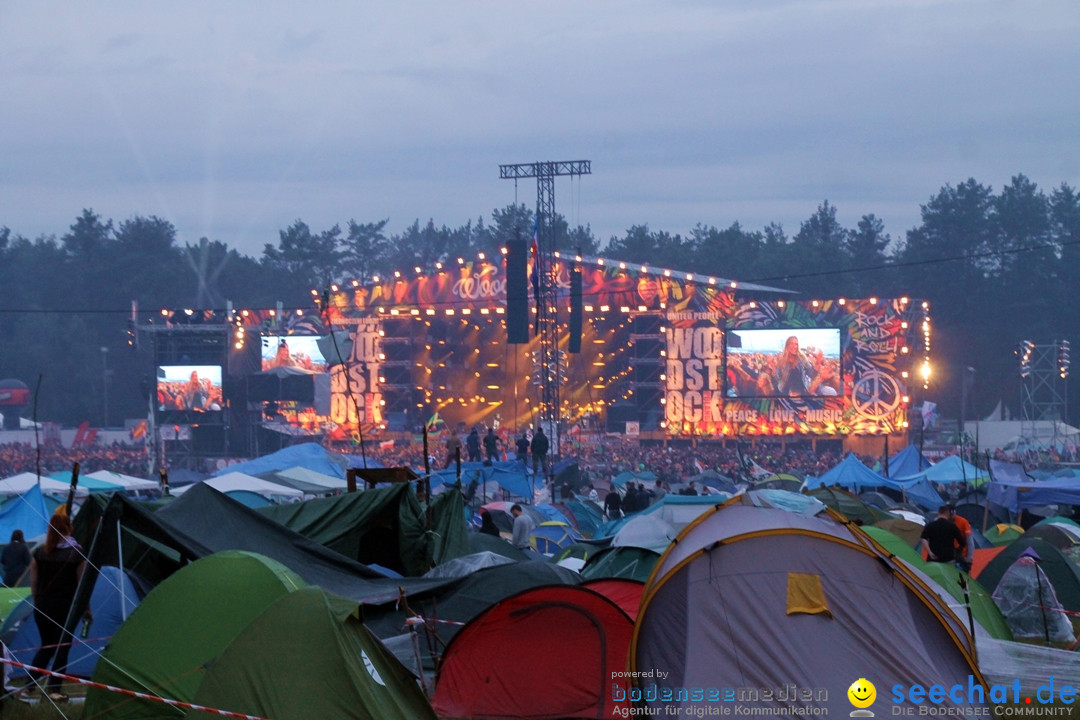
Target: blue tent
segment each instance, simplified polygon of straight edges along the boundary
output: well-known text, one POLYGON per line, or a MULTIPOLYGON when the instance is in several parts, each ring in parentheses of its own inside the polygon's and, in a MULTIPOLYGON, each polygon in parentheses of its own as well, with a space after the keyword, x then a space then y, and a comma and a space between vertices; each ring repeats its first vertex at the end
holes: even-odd
POLYGON ((658 478, 652 471, 623 471, 612 478, 612 482, 618 487, 623 487, 627 481, 652 483, 658 478))
POLYGON ((1055 504, 1080 505, 1080 478, 1060 478, 1043 481, 1029 481, 993 480, 988 487, 988 501, 1007 508, 1015 514, 1024 508, 1055 504))
POLYGON ((922 477, 936 485, 942 484, 957 483, 978 486, 990 479, 988 473, 964 461, 958 455, 950 455, 926 470, 909 476, 893 476, 899 481, 913 481, 922 477))
POLYGON ((920 453, 914 445, 910 445, 891 457, 888 464, 888 477, 895 478, 907 477, 924 471, 932 467, 932 463, 920 453))
POLYGON ((47 502, 38 486, 33 486, 21 495, 15 496, 4 502, 0 509, 0 542, 6 543, 13 530, 21 529, 28 540, 46 534, 48 521, 56 506, 55 501, 47 502))
MULTIPOLYGON (((214 477, 232 472, 238 472, 250 475, 259 475, 263 473, 278 471, 298 466, 338 478, 345 478, 345 468, 349 466, 359 466, 360 458, 356 458, 356 463, 352 463, 349 457, 330 452, 317 443, 305 443, 287 447, 268 455, 245 462, 228 466, 214 473, 214 477)), ((368 458, 368 467, 382 467, 380 464, 368 458)))
POLYGON ((902 492, 908 500, 928 509, 935 509, 944 503, 934 487, 919 476, 906 480, 885 477, 867 468, 853 453, 848 455, 832 469, 817 478, 810 476, 806 477, 806 488, 811 489, 836 485, 851 490, 857 494, 869 489, 883 487, 902 492))
MULTIPOLYGON (((118 568, 113 566, 104 566, 96 579, 90 601, 93 618, 86 640, 77 633, 70 651, 67 672, 88 678, 92 675, 98 659, 111 637, 139 603, 140 599, 130 578, 118 568)), ((29 664, 41 643, 40 637, 33 615, 32 599, 28 597, 6 617, 0 630, 0 635, 17 662, 29 664)), ((27 675, 26 669, 13 666, 11 671, 13 678, 27 675)))

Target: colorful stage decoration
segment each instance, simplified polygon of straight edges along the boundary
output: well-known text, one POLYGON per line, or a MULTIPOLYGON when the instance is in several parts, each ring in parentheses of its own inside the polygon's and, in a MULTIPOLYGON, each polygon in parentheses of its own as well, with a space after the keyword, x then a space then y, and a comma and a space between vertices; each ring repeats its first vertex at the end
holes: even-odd
MULTIPOLYGON (((929 378, 929 306, 906 298, 802 299, 780 289, 597 258, 560 257, 551 273, 558 287, 556 314, 562 327, 560 415, 568 427, 621 431, 631 423, 643 433, 673 436, 838 436, 900 432, 907 426, 913 373, 924 387, 929 378), (583 272, 584 329, 580 354, 567 355, 570 267, 576 264, 583 272)), ((283 363, 330 376, 328 402, 295 408, 288 422, 348 435, 359 426, 415 431, 434 413, 445 420, 447 430, 485 424, 511 432, 534 426, 541 397, 535 359, 539 343, 507 344, 505 264, 502 257, 438 265, 433 272, 416 271, 336 286, 325 296, 314 290, 318 311, 249 311, 249 323, 261 325, 264 373, 283 363)))

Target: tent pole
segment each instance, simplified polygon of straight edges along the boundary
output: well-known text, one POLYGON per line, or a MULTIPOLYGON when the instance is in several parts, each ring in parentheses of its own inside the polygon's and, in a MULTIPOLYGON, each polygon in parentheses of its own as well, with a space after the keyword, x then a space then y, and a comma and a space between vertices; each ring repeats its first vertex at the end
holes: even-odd
POLYGON ((976 636, 969 587, 963 570, 959 571, 959 583, 963 591, 965 605, 967 613, 969 629, 972 641, 972 657, 977 661, 976 636))
POLYGON ((1043 591, 1041 581, 1041 574, 1038 560, 1034 560, 1034 564, 1039 595, 1038 596, 1038 600, 1044 626, 1044 635, 1047 647, 1051 645, 1049 636, 1048 625, 1043 597, 1043 591))
POLYGON ((120 571, 120 576, 121 584, 120 588, 121 614, 121 619, 125 621, 128 617, 126 592, 124 590, 123 580, 125 575, 122 546, 122 531, 121 524, 117 521, 116 526, 117 560, 117 564, 120 571))

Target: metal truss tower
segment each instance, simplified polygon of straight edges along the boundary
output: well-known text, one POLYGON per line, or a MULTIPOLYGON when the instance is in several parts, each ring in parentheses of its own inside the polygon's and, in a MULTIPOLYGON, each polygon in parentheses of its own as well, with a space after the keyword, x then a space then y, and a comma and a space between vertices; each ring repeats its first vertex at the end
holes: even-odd
POLYGON ((1022 434, 1024 430, 1023 424, 1049 420, 1067 422, 1067 384, 1070 362, 1070 345, 1068 340, 1056 341, 1051 344, 1037 344, 1026 340, 1021 342, 1015 352, 1020 361, 1021 389, 1021 408, 1022 434))
POLYGON ((554 179, 558 176, 579 176, 591 173, 591 161, 580 160, 500 165, 500 179, 537 178, 537 236, 540 285, 537 324, 540 341, 539 365, 541 396, 540 416, 542 424, 552 432, 555 452, 560 452, 560 383, 562 374, 558 332, 557 279, 555 275, 555 254, 558 250, 554 221, 555 213, 554 179))

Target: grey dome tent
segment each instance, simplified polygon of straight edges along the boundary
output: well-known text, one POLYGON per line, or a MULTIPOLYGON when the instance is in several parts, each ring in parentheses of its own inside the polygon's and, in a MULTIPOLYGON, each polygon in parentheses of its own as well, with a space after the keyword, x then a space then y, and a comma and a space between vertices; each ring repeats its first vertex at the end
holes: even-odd
POLYGON ((972 655, 972 642, 963 623, 924 581, 870 540, 866 534, 832 510, 807 505, 801 512, 769 507, 767 500, 749 492, 709 511, 682 531, 660 560, 646 586, 630 653, 630 672, 654 672, 655 680, 640 680, 643 697, 657 696, 650 706, 678 707, 692 713, 693 697, 679 695, 688 688, 730 689, 736 703, 755 712, 791 714, 809 706, 819 714, 847 716, 852 709, 846 690, 858 678, 880 678, 877 716, 893 712, 886 687, 952 685, 960 679, 986 687, 972 655))

